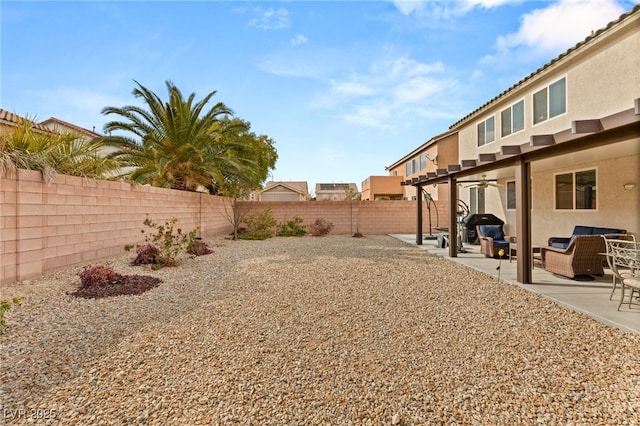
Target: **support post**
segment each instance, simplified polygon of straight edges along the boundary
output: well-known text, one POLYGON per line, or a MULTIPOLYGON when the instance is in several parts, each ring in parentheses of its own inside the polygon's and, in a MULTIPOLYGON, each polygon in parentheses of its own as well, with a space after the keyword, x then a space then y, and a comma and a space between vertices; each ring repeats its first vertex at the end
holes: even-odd
POLYGON ((417 212, 416 240, 416 245, 423 245, 423 232, 422 225, 423 219, 422 196, 422 192, 421 188, 418 184, 417 186, 415 186, 416 190, 417 212))
POLYGON ((530 284, 532 281, 532 262, 531 223, 531 167, 529 162, 519 160, 516 165, 515 169, 516 183, 516 214, 517 256, 517 282, 524 284, 530 284))
POLYGON ((451 175, 448 180, 449 192, 449 216, 448 220, 449 240, 449 257, 457 257, 458 252, 457 221, 458 200, 456 179, 451 175))

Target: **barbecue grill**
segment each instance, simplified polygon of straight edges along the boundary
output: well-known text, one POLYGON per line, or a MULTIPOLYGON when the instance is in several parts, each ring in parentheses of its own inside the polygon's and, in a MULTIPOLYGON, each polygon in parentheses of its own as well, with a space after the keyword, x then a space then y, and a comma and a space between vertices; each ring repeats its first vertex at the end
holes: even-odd
POLYGON ((504 221, 492 214, 484 213, 473 213, 466 216, 463 220, 463 231, 466 231, 466 239, 464 234, 462 237, 464 241, 473 244, 479 244, 479 239, 477 235, 476 226, 481 225, 503 225, 504 221))

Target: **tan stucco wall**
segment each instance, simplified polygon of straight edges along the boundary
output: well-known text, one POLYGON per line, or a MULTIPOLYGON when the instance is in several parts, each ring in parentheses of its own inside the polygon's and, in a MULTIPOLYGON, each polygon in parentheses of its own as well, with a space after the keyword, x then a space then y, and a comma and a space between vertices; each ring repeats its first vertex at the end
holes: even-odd
POLYGON ((546 171, 533 176, 532 197, 534 201, 532 208, 532 235, 534 244, 546 245, 548 237, 555 236, 569 236, 575 225, 580 225, 617 228, 624 229, 640 237, 640 156, 635 156, 582 164, 574 170, 596 168, 598 177, 597 202, 597 210, 554 210, 554 173, 559 172, 564 172, 570 169, 546 171), (625 191, 623 185, 632 182, 637 185, 632 191, 625 191))
POLYGON ((532 135, 552 134, 570 128, 571 121, 604 117, 634 107, 634 99, 640 97, 640 50, 640 14, 624 22, 623 29, 613 34, 593 40, 588 49, 581 48, 581 53, 562 58, 491 105, 481 114, 462 124, 459 130, 460 147, 459 149, 460 159, 477 159, 479 153, 494 153, 499 151, 502 145, 519 145, 529 141, 532 135), (532 122, 532 94, 565 76, 567 87, 567 113, 554 117, 536 125, 532 122), (502 138, 500 134, 500 111, 524 98, 525 118, 525 130, 502 138), (496 141, 477 148, 477 124, 491 116, 495 117, 496 141))
POLYGON ((404 176, 369 176, 369 178, 362 182, 362 200, 374 200, 377 195, 403 194, 403 188, 401 184, 404 180, 404 176))

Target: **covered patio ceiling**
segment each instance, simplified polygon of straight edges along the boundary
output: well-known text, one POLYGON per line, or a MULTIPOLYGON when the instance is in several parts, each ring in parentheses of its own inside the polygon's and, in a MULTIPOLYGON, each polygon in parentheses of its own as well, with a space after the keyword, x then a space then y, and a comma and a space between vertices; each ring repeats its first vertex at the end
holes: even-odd
MULTIPOLYGON (((546 170, 587 161, 597 161, 640 153, 640 145, 637 140, 640 136, 640 97, 633 102, 635 107, 606 117, 572 121, 571 128, 552 134, 533 135, 530 140, 520 145, 503 145, 499 152, 479 154, 477 159, 470 160, 464 159, 458 164, 454 164, 403 182, 402 184, 416 187, 417 201, 417 222, 416 243, 422 245, 422 186, 444 183, 449 184, 449 212, 448 225, 449 229, 456 229, 457 221, 458 179, 471 180, 480 179, 483 174, 489 179, 515 176, 516 184, 516 219, 517 247, 518 252, 527 253, 531 252, 531 188, 529 184, 532 172, 546 170)), ((517 273, 518 282, 526 284, 531 283, 531 276, 532 265, 529 257, 525 256, 518 260, 517 273)), ((449 257, 457 257, 458 249, 457 238, 449 238, 449 257)))

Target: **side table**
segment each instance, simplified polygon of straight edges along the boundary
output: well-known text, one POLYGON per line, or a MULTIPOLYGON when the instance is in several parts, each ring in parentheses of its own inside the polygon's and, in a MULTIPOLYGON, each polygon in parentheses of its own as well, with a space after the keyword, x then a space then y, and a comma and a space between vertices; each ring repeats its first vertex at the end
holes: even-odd
MULTIPOLYGON (((531 256, 532 262, 532 268, 535 268, 534 264, 534 260, 541 260, 540 253, 541 255, 541 246, 536 245, 532 245, 532 252, 531 256)), ((509 246, 509 261, 511 264, 512 257, 517 257, 517 243, 510 243, 509 246)))

